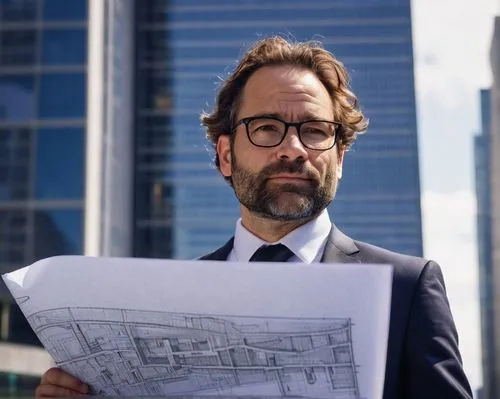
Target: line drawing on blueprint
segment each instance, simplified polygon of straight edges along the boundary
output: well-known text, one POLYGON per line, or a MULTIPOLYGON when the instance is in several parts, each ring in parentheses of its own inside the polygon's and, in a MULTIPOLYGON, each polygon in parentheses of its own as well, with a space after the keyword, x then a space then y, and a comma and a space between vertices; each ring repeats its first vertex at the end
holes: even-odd
POLYGON ((19 297, 15 298, 15 299, 19 306, 20 305, 21 305, 25 303, 30 300, 30 297, 28 296, 23 296, 19 297))
POLYGON ((278 318, 176 313, 166 312, 80 307, 46 310, 28 315, 28 321, 54 359, 56 364, 89 384, 97 395, 133 395, 138 396, 157 395, 229 395, 238 396, 259 395, 293 397, 360 399, 358 380, 360 366, 355 363, 352 336, 353 324, 351 318, 278 318))

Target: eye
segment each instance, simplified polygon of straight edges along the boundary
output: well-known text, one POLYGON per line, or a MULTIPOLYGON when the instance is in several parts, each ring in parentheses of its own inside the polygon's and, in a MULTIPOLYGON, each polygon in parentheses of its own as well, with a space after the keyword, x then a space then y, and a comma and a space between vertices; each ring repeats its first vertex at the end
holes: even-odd
POLYGON ((249 130, 253 133, 280 133, 283 129, 283 125, 278 121, 272 119, 262 118, 257 118, 259 119, 252 120, 249 125, 249 130))
POLYGON ((319 135, 323 135, 327 136, 329 135, 327 131, 324 130, 319 128, 308 127, 304 129, 303 128, 303 133, 308 134, 319 135))
POLYGON ((279 130, 278 126, 271 124, 266 124, 258 126, 255 129, 255 131, 267 131, 272 132, 279 131, 279 130))
POLYGON ((302 134, 306 134, 311 136, 315 136, 330 137, 334 135, 335 131, 334 126, 324 122, 313 122, 302 125, 302 134))

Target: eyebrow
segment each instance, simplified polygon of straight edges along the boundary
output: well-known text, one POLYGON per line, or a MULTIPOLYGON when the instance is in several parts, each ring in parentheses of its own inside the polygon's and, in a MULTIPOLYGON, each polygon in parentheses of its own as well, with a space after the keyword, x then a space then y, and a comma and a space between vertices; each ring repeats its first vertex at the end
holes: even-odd
MULTIPOLYGON (((282 120, 286 120, 281 113, 261 113, 250 116, 253 117, 272 118, 276 118, 282 120)), ((302 113, 298 119, 303 121, 306 120, 329 120, 310 113, 302 113)))

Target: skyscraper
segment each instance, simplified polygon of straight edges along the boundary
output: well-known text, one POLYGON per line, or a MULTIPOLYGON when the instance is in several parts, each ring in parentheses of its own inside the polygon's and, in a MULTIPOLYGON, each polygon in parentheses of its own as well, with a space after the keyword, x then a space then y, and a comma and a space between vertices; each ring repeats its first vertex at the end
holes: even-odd
POLYGON ((320 1, 278 0, 271 2, 260 0, 228 3, 222 0, 152 1, 137 2, 138 30, 138 122, 136 178, 136 189, 139 194, 136 211, 136 255, 145 256, 153 245, 158 254, 171 252, 177 258, 192 258, 207 252, 225 242, 232 234, 238 212, 236 200, 231 190, 214 170, 198 119, 200 110, 212 107, 217 82, 231 71, 242 52, 257 38, 271 34, 282 34, 301 40, 318 38, 347 66, 352 75, 353 87, 371 123, 368 134, 360 139, 346 158, 343 179, 331 210, 335 222, 348 233, 357 238, 395 250, 416 255, 422 255, 421 219, 412 46, 411 12, 409 0, 357 1, 344 0, 320 1), (171 239, 172 249, 164 246, 165 237, 171 239))
MULTIPOLYGON (((133 105, 133 1, 98 1, 76 0, 69 3, 63 0, 8 0, 0 2, 0 272, 6 272, 46 257, 64 254, 80 254, 122 256, 131 255, 132 225, 131 217, 133 197, 132 187, 133 105)), ((39 344, 17 306, 12 304, 3 283, 0 288, 2 298, 1 337, 3 341, 27 344, 39 344)), ((34 349, 7 346, 0 344, 1 372, 10 368, 19 373, 30 374, 49 364, 43 356, 32 356, 34 349), (17 359, 25 359, 30 355, 32 360, 20 368, 17 359)), ((21 383, 34 380, 16 377, 7 380, 21 383)))
MULTIPOLYGON (((83 252, 84 170, 86 114, 87 0, 75 0, 70 6, 63 0, 2 0, 0 4, 0 274, 23 266, 43 257, 68 253, 77 254, 83 252)), ((11 304, 10 298, 1 282, 0 289, 1 306, 0 329, 2 341, 36 345, 37 341, 19 310, 11 304)), ((8 347, 3 344, 0 349, 1 368, 4 372, 9 360, 26 358, 20 348, 15 347, 16 357, 9 357, 8 347)), ((26 370, 33 365, 25 361, 26 370)))
POLYGON ((498 366, 500 363, 500 17, 496 16, 493 37, 491 47, 491 64, 493 75, 493 81, 491 91, 491 134, 490 157, 490 165, 491 175, 490 179, 491 187, 491 211, 492 257, 493 289, 494 322, 493 325, 495 338, 494 338, 495 376, 494 374, 495 392, 497 396, 500 391, 500 370, 498 366))
POLYGON ((490 154, 491 142, 491 91, 485 89, 480 92, 481 126, 481 133, 474 138, 475 179, 477 206, 477 232, 480 293, 480 304, 482 341, 483 393, 486 398, 496 398, 494 380, 495 382, 494 330, 493 323, 494 307, 493 294, 494 290, 493 283, 492 243, 491 194, 491 158, 490 154))
MULTIPOLYGON (((199 121, 200 112, 212 108, 217 83, 229 73, 245 49, 262 36, 278 33, 298 40, 319 39, 345 64, 352 75, 353 87, 371 124, 367 135, 360 138, 346 158, 345 172, 331 214, 337 225, 356 238, 413 255, 422 255, 421 222, 410 0, 356 0, 306 1, 292 0, 229 2, 221 0, 1 0, 0 5, 0 272, 6 272, 47 256, 62 254, 192 258, 223 244, 232 234, 238 214, 237 200, 216 170, 199 121)), ((4 299, 4 320, 10 319, 3 339, 36 343, 18 310, 4 299)), ((9 298, 2 285, 2 297, 9 298)))

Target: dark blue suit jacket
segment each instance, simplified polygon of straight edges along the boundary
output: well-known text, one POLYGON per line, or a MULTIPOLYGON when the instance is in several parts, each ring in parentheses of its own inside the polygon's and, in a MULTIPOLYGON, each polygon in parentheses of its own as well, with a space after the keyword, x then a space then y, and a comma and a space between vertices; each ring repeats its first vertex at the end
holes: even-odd
MULTIPOLYGON (((358 263, 393 264, 393 279, 391 312, 383 399, 439 399, 472 398, 471 389, 464 372, 458 346, 458 336, 447 299, 444 281, 440 267, 435 262, 396 253, 364 243, 352 240, 333 225, 325 250, 322 261, 326 263, 358 263)), ((233 247, 232 238, 224 246, 213 252, 200 258, 202 260, 226 260, 233 247)))

